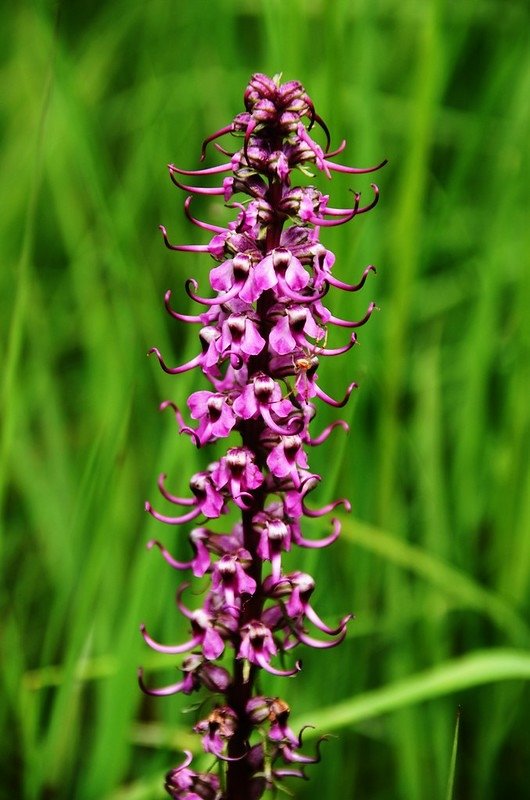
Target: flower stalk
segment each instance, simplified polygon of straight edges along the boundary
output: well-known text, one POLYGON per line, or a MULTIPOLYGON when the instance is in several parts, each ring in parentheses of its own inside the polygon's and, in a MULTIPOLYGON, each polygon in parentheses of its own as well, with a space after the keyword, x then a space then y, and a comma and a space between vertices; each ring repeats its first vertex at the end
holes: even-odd
POLYGON ((338 646, 345 637, 350 614, 333 627, 322 620, 310 602, 315 580, 304 572, 284 570, 282 555, 294 548, 324 548, 340 536, 340 521, 331 518, 331 533, 316 541, 303 536, 302 517, 320 517, 350 503, 345 498, 314 509, 308 497, 322 479, 310 471, 307 450, 323 443, 336 427, 349 428, 341 419, 316 435, 308 430, 316 413, 315 398, 337 409, 345 405, 356 385, 351 382, 341 399, 332 398, 318 383, 319 358, 342 355, 357 343, 356 333, 350 333, 341 347, 329 348, 326 343, 329 326, 354 330, 368 322, 374 303, 358 322, 335 318, 322 302, 331 287, 348 292, 360 291, 373 267, 368 265, 357 284, 351 285, 331 276, 335 257, 320 241, 320 228, 344 224, 377 205, 380 190, 372 183, 373 199, 363 206, 357 192, 352 208, 333 208, 318 188, 292 186, 293 172, 318 169, 329 178, 336 171, 354 174, 373 172, 385 164, 359 170, 333 162, 346 143, 331 154, 329 131, 300 83, 255 73, 244 93, 245 111, 204 141, 201 160, 211 143, 229 159, 223 165, 201 170, 184 170, 169 164, 171 182, 187 193, 184 210, 192 224, 213 234, 208 245, 174 245, 161 225, 163 241, 172 251, 210 254, 216 263, 209 276, 213 297, 203 296, 193 277, 186 282, 186 292, 202 307, 195 316, 182 314, 173 307, 169 290, 164 298, 168 314, 184 324, 199 325, 199 354, 184 365, 169 367, 156 347, 150 351, 169 375, 200 368, 211 389, 194 392, 187 401, 190 420, 169 400, 160 407, 173 410, 179 432, 189 437, 198 449, 238 432, 241 441, 190 480, 190 496, 178 497, 169 492, 162 474, 158 483, 161 496, 177 510, 168 516, 146 503, 146 511, 168 526, 192 523, 189 560, 177 561, 159 540, 149 542, 172 568, 209 581, 202 608, 191 610, 183 601, 189 583, 182 583, 177 592, 177 607, 189 622, 189 639, 174 645, 160 644, 142 624, 141 635, 153 650, 171 655, 183 654, 182 679, 167 687, 149 688, 140 669, 140 688, 149 695, 161 696, 202 691, 207 698, 201 705, 204 715, 193 728, 202 738, 202 749, 214 757, 217 769, 199 773, 193 769, 191 752, 167 775, 165 789, 174 800, 256 800, 287 777, 306 778, 305 766, 320 761, 320 741, 312 755, 303 751, 302 735, 289 728, 289 705, 281 698, 261 695, 258 687, 260 671, 282 678, 295 677, 302 665, 289 652, 301 645, 322 649, 338 646), (203 222, 191 213, 194 194, 220 195, 236 215, 226 228, 203 222), (241 517, 229 533, 219 533, 208 526, 236 506, 241 517), (191 186, 180 177, 208 178, 226 173, 220 187, 191 186), (240 139, 241 148, 229 152, 216 141, 228 134, 240 139), (327 142, 324 150, 311 136, 316 125, 321 128, 327 142))

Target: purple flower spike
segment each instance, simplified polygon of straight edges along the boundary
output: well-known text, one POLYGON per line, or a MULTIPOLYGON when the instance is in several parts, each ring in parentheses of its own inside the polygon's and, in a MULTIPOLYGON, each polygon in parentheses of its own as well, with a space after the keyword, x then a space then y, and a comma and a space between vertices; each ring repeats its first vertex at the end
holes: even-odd
POLYGON ((375 267, 367 266, 356 284, 334 277, 335 256, 320 240, 321 231, 346 223, 376 207, 380 189, 372 183, 373 199, 361 205, 361 191, 355 191, 351 208, 334 207, 329 196, 313 186, 293 185, 296 170, 360 175, 378 170, 387 162, 359 169, 334 162, 347 145, 344 141, 331 152, 329 131, 300 82, 253 74, 244 95, 244 111, 203 141, 201 162, 210 143, 225 156, 221 164, 199 169, 185 169, 169 164, 170 181, 187 193, 183 212, 193 225, 210 234, 208 244, 173 244, 161 224, 163 241, 170 251, 210 255, 215 263, 208 276, 212 296, 201 296, 196 278, 187 279, 184 290, 199 306, 197 313, 183 314, 171 308, 171 290, 164 297, 166 312, 180 324, 199 325, 197 354, 178 367, 168 366, 157 347, 150 350, 166 373, 175 376, 198 368, 209 384, 188 396, 189 423, 175 403, 165 400, 159 408, 172 408, 180 435, 185 433, 198 449, 217 443, 216 460, 190 478, 190 492, 181 497, 168 491, 163 473, 157 483, 163 502, 180 507, 175 516, 163 514, 146 503, 148 514, 170 527, 196 523, 189 531, 188 553, 180 561, 155 538, 148 542, 175 571, 188 571, 202 583, 189 593, 195 604, 185 605, 183 594, 190 584, 181 582, 176 591, 176 607, 186 620, 189 632, 182 644, 161 645, 141 625, 141 634, 152 650, 169 655, 185 654, 178 682, 152 689, 138 671, 141 690, 152 697, 202 692, 208 716, 195 722, 194 731, 202 737, 203 750, 223 764, 207 773, 193 771, 191 754, 186 750, 184 763, 167 773, 165 788, 172 800, 259 800, 267 790, 277 791, 286 777, 306 779, 305 766, 320 761, 320 736, 314 756, 303 752, 302 734, 289 728, 289 705, 279 697, 266 697, 256 691, 261 671, 279 679, 296 677, 302 665, 285 656, 295 647, 332 648, 343 642, 352 614, 345 614, 335 626, 325 623, 311 603, 316 582, 306 572, 286 569, 287 553, 302 548, 322 549, 340 537, 341 523, 333 517, 330 532, 312 540, 303 533, 304 518, 320 518, 342 505, 349 512, 351 503, 343 498, 318 507, 306 503, 322 477, 310 470, 308 451, 324 443, 335 428, 350 429, 344 420, 336 420, 315 435, 311 426, 321 401, 334 408, 343 408, 357 384, 350 383, 343 398, 337 400, 322 389, 318 380, 319 359, 345 354, 358 341, 353 330, 365 325, 376 307, 372 302, 361 320, 348 320, 335 316, 322 302, 331 289, 357 293, 375 267), (192 196, 221 197, 235 216, 225 227, 196 218, 191 211, 192 196), (350 340, 338 347, 327 347, 327 333, 330 325, 349 329, 350 340), (218 534, 204 525, 229 513, 237 515, 232 529, 218 534), (221 185, 187 185, 179 177, 190 175, 198 183, 218 180, 221 185), (230 135, 236 145, 225 147, 217 140, 230 135), (324 148, 313 136, 325 140, 324 148))

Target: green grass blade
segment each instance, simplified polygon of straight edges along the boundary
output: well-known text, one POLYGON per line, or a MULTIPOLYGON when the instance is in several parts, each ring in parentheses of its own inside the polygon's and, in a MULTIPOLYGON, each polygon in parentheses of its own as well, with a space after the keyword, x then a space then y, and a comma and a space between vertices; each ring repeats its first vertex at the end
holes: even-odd
POLYGON ((292 724, 297 730, 306 725, 314 725, 316 729, 308 729, 304 738, 314 738, 328 731, 333 732, 381 715, 396 711, 434 698, 459 693, 470 688, 499 681, 530 680, 530 655, 525 651, 492 649, 472 653, 461 658, 452 660, 428 670, 392 684, 326 708, 317 708, 296 717, 292 724))
POLYGON ((454 796, 455 777, 458 748, 459 733, 461 713, 461 709, 459 707, 456 717, 455 730, 452 750, 446 797, 446 800, 453 800, 454 796))

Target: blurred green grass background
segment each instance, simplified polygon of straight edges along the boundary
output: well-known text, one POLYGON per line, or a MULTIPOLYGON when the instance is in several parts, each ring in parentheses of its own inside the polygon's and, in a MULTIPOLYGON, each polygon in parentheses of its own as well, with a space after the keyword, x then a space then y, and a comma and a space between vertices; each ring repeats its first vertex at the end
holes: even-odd
MULTIPOLYGON (((168 181, 166 163, 197 167, 201 140, 241 111, 243 89, 254 70, 302 81, 331 130, 334 144, 349 141, 342 161, 364 167, 387 157, 390 165, 376 176, 383 196, 376 211, 322 237, 337 256, 336 275, 354 283, 368 262, 379 268, 360 295, 328 298, 337 316, 356 317, 374 298, 381 310, 360 333, 361 346, 320 368, 322 386, 337 397, 352 377, 361 384, 345 414, 353 428, 348 439, 338 432, 312 455, 311 467, 325 475, 320 498, 348 495, 354 505, 340 544, 317 555, 297 555, 297 564, 317 576, 316 606, 325 618, 354 610, 351 633, 341 649, 304 655, 304 670, 296 680, 271 684, 292 704, 294 720, 335 733, 308 783, 292 787, 297 797, 372 800, 481 800, 523 796, 530 776, 528 615, 530 570, 529 415, 530 273, 528 269, 527 143, 530 84, 527 6, 523 0, 403 0, 300 0, 60 3, 20 0, 4 18, 0 34, 3 137, 0 232, 5 256, 0 274, 2 351, 0 463, 3 511, 1 652, 1 798, 100 800, 154 800, 163 796, 162 779, 186 746, 197 748, 184 698, 144 699, 136 686, 136 668, 141 662, 161 684, 180 662, 148 652, 137 630, 141 620, 166 641, 178 641, 186 632, 173 604, 176 577, 144 543, 155 534, 184 556, 185 536, 145 518, 143 500, 156 498, 156 475, 166 470, 172 490, 181 490, 204 457, 176 435, 173 420, 155 410, 164 398, 184 405, 187 392, 204 385, 195 374, 172 379, 144 356, 154 343, 175 364, 196 352, 195 332, 166 317, 162 294, 171 287, 174 306, 185 312, 184 279, 194 274, 206 288, 209 258, 168 253, 156 228, 163 221, 175 242, 207 241, 182 216, 183 197, 168 181), (451 758, 458 707, 462 709, 453 788, 451 758)), ((338 177, 329 188, 336 206, 351 203, 350 188, 370 197, 369 176, 338 177)), ((216 221, 230 218, 221 203, 196 201, 197 215, 216 221)), ((315 429, 334 416, 322 410, 315 429)))

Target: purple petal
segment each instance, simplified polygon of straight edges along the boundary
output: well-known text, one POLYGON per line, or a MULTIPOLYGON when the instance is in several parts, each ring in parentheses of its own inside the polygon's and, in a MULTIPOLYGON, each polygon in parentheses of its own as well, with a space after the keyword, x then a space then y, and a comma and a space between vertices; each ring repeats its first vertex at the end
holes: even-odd
MULTIPOLYGON (((334 518, 332 521, 333 526, 332 533, 322 539, 316 540, 310 540, 303 537, 299 531, 299 529, 293 528, 293 537, 297 545, 309 548, 317 549, 326 547, 333 543, 340 535, 341 527, 339 520, 334 518)), ((348 507, 350 503, 344 501, 336 501, 335 505, 331 504, 318 512, 309 511, 304 505, 303 508, 306 516, 322 516, 342 502, 348 507)))
POLYGON ((200 636, 195 636, 190 640, 183 644, 175 646, 170 646, 162 645, 151 638, 147 632, 145 627, 142 623, 140 630, 145 641, 151 648, 159 652, 167 654, 181 654, 192 649, 200 642, 201 638, 200 636))
POLYGON ((236 418, 232 409, 224 402, 221 412, 221 415, 217 421, 212 424, 212 434, 218 438, 226 438, 236 423, 236 418))
POLYGON ((262 351, 266 343, 262 336, 259 333, 255 323, 248 319, 247 320, 245 326, 245 330, 241 344, 241 348, 244 353, 248 355, 257 355, 262 351))
POLYGON ((159 513, 154 510, 149 502, 145 502, 145 510, 152 516, 159 521, 166 523, 166 524, 177 525, 183 524, 196 518, 200 513, 200 508, 194 508, 189 512, 179 517, 169 517, 159 513))
POLYGON ((269 344, 277 354, 281 355, 285 355, 292 352, 295 349, 296 343, 291 331, 288 317, 284 315, 279 319, 270 332, 269 337, 269 344))
POLYGON ((253 463, 249 463, 245 470, 245 484, 247 489, 257 489, 263 482, 263 475, 261 471, 257 465, 253 463))
POLYGON ((288 267, 285 274, 285 278, 288 285, 293 291, 299 291, 305 288, 309 282, 309 275, 303 267, 300 261, 293 256, 292 256, 288 267))
POLYGON ((221 655, 224 650, 225 645, 223 640, 217 631, 210 627, 206 630, 203 641, 202 647, 203 653, 205 658, 211 661, 216 660, 221 655))
POLYGON ((193 538, 193 530, 190 537, 192 545, 195 549, 196 553, 191 563, 193 568, 193 574, 197 577, 202 577, 209 569, 211 562, 210 554, 205 544, 201 541, 195 541, 193 538))
POLYGON ((253 272, 253 281, 256 288, 260 294, 264 291, 269 289, 275 286, 277 282, 277 276, 274 268, 273 255, 268 255, 255 266, 253 272))
POLYGON ((151 549, 155 546, 159 549, 167 563, 174 568, 181 570, 190 568, 192 562, 181 562, 174 559, 171 555, 163 546, 158 540, 152 539, 147 544, 147 549, 151 549))
POLYGON ((249 419, 258 413, 258 406, 253 384, 248 384, 244 391, 242 393, 235 401, 233 405, 233 409, 236 415, 243 419, 249 419))
POLYGON ((209 391, 204 390, 195 392, 188 397, 187 404, 193 419, 199 419, 208 413, 208 399, 213 396, 213 393, 209 391))
POLYGON ((266 671, 273 675, 281 677, 292 677, 298 673, 301 669, 301 662, 297 661, 294 668, 291 670, 281 670, 274 667, 270 664, 262 653, 256 653, 256 663, 266 671))
POLYGON ((237 570, 239 589, 240 593, 246 593, 250 595, 254 594, 256 590, 256 581, 250 576, 246 573, 240 565, 237 565, 237 570))
POLYGON ((267 464, 274 475, 278 477, 284 477, 291 473, 292 466, 286 458, 283 443, 275 447, 267 457, 267 464))
POLYGON ((214 268, 210 272, 210 283, 213 289, 217 291, 227 292, 232 287, 234 278, 233 267, 233 260, 229 260, 214 268))
POLYGON ((182 680, 175 684, 156 689, 151 689, 146 686, 143 680, 143 671, 140 667, 138 670, 138 682, 141 689, 144 693, 153 696, 168 696, 182 692, 185 685, 188 681, 186 679, 182 680))
POLYGON ((201 504, 201 512, 207 517, 213 519, 217 518, 221 514, 224 503, 224 500, 220 493, 213 488, 210 484, 207 484, 206 489, 206 497, 201 504))

